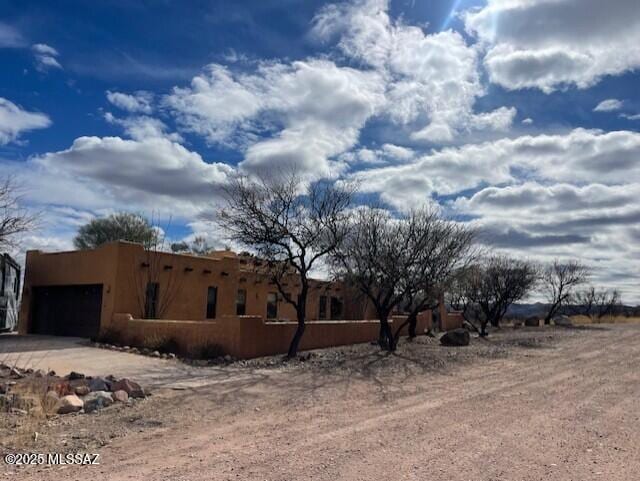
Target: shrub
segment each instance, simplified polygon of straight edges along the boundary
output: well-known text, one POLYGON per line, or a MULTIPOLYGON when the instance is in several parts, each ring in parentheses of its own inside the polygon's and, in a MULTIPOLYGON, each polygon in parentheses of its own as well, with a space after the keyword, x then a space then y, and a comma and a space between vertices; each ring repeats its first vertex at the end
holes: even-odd
POLYGON ((175 338, 164 335, 157 333, 152 333, 143 339, 142 343, 142 347, 155 351, 163 353, 176 353, 180 351, 180 346, 175 338))
POLYGON ((106 327, 108 328, 101 329, 98 336, 91 338, 91 342, 97 342, 116 345, 123 345, 123 337, 120 331, 110 327, 106 327))
POLYGON ((212 359, 222 357, 227 354, 223 347, 218 344, 210 342, 203 344, 194 350, 192 356, 197 359, 212 359))

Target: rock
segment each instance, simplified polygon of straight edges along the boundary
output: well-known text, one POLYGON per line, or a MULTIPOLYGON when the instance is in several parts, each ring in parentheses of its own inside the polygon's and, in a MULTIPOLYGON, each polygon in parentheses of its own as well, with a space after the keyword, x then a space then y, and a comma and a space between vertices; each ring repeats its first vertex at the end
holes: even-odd
POLYGON ((157 351, 154 351, 150 354, 152 358, 153 357, 160 357, 160 352, 156 350, 157 351))
POLYGON ((445 332, 440 339, 440 343, 445 346, 465 346, 469 345, 470 339, 469 332, 465 329, 460 328, 445 332))
POLYGON ((6 383, 2 383, 1 385, 0 383, 0 395, 5 394, 7 393, 8 389, 8 387, 6 383))
POLYGON ((540 323, 540 319, 536 316, 530 316, 525 319, 525 326, 530 327, 539 327, 540 323))
POLYGON ((73 371, 71 371, 67 377, 67 379, 71 380, 84 379, 85 377, 85 375, 84 374, 73 371))
POLYGON ((91 392, 91 390, 88 385, 82 385, 76 386, 74 390, 75 394, 79 396, 85 396, 91 392))
POLYGON ((91 392, 98 391, 111 391, 111 383, 108 381, 100 377, 95 377, 90 380, 88 385, 91 392))
POLYGON ((174 359, 176 358, 176 354, 172 353, 169 353, 168 356, 170 359, 174 359))
POLYGON ((47 412, 55 411, 55 407, 56 408, 60 399, 59 394, 55 391, 48 391, 45 396, 43 400, 42 405, 43 409, 47 412))
POLYGON ((113 397, 116 402, 126 403, 128 401, 129 397, 126 391, 122 390, 118 390, 114 392, 113 393, 113 397))
POLYGON ((124 378, 112 384, 112 391, 116 391, 121 390, 125 391, 129 397, 136 398, 144 398, 145 394, 143 388, 138 384, 129 380, 129 379, 124 378))
POLYGON ((13 407, 8 411, 12 414, 25 415, 26 415, 29 413, 25 410, 13 407))
POLYGON ((560 316, 556 316, 552 319, 555 325, 565 327, 569 327, 573 325, 571 320, 568 316, 564 315, 558 315, 560 316))
POLYGON ((19 379, 24 377, 24 374, 21 369, 14 367, 13 366, 10 370, 9 375, 10 377, 15 379, 19 379))
POLYGON ((41 369, 39 369, 34 372, 34 377, 38 378, 42 378, 46 376, 46 372, 41 369))
POLYGON ((58 395, 62 397, 67 395, 74 394, 74 388, 71 386, 69 381, 64 379, 60 379, 51 384, 48 390, 55 390, 58 395))
POLYGON ((229 355, 228 354, 224 356, 224 362, 229 363, 233 362, 233 358, 229 355))
POLYGON ((84 406, 84 401, 74 394, 66 395, 59 399, 57 406, 56 412, 59 414, 66 414, 80 411, 84 406))
POLYGON ((47 376, 53 377, 56 376, 56 372, 54 370, 50 370, 47 374, 47 376))
POLYGON ((83 400, 85 412, 89 413, 94 411, 111 405, 114 401, 113 397, 111 393, 106 391, 97 391, 89 393, 83 400))
POLYGON ((122 348, 126 351, 128 351, 132 348, 129 346, 125 346, 122 348))

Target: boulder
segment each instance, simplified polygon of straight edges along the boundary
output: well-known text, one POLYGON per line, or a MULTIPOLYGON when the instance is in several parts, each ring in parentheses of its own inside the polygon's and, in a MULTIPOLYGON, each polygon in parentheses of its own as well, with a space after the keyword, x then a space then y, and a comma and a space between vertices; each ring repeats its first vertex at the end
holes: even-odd
POLYGON ((91 391, 88 385, 86 385, 82 384, 75 387, 74 390, 75 394, 79 396, 85 396, 91 392, 91 391))
POLYGON ((111 393, 106 391, 96 391, 90 393, 83 398, 85 412, 89 413, 102 408, 112 405, 114 402, 114 400, 111 393))
POLYGON ((111 391, 111 382, 108 381, 100 377, 95 377, 90 380, 88 384, 89 388, 91 392, 98 391, 111 391))
POLYGON ((113 383, 112 387, 112 391, 116 391, 121 390, 125 391, 129 397, 136 398, 144 398, 145 396, 144 391, 140 385, 125 378, 120 380, 113 383))
POLYGON ((555 316, 553 319, 554 324, 558 326, 567 327, 568 327, 572 326, 572 322, 570 318, 568 316, 564 315, 558 315, 560 316, 555 316))
POLYGON ((445 346, 465 346, 469 345, 470 339, 469 332, 465 329, 459 328, 452 330, 448 331, 443 334, 440 339, 440 343, 445 346))
POLYGON ((59 379, 51 384, 48 390, 54 390, 61 397, 72 394, 74 394, 74 388, 70 384, 70 382, 64 379, 59 379))
POLYGON ((118 390, 114 392, 113 393, 113 397, 116 402, 126 403, 128 401, 129 397, 126 391, 122 390, 118 390))
POLYGON ((525 326, 530 327, 539 327, 540 323, 540 321, 539 317, 535 316, 530 316, 525 319, 525 326))
POLYGON ((71 371, 67 377, 67 379, 72 380, 84 379, 85 377, 85 375, 84 374, 73 371, 71 371))
POLYGON ((76 412, 80 411, 84 406, 84 401, 74 394, 70 394, 64 396, 60 398, 57 404, 56 412, 59 414, 64 414, 76 412))

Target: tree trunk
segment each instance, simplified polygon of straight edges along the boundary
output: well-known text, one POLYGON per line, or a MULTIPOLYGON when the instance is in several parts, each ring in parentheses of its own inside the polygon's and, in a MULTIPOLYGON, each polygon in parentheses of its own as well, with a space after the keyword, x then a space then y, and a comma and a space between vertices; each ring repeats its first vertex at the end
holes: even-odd
POLYGON ((486 330, 487 323, 488 322, 485 321, 481 322, 481 327, 480 334, 479 332, 480 337, 487 337, 488 335, 487 331, 486 330))
POLYGON ((305 330, 306 325, 304 318, 302 319, 298 319, 298 323, 297 328, 290 344, 287 356, 287 358, 291 359, 296 357, 298 351, 299 345, 305 330))
POLYGON ((417 312, 413 312, 411 313, 410 313, 408 321, 409 321, 409 327, 408 331, 409 337, 410 339, 414 339, 417 335, 416 331, 417 327, 417 317, 418 313, 417 312))
POLYGON ((306 303, 308 290, 308 286, 303 282, 302 288, 298 299, 298 303, 296 306, 296 312, 298 325, 289 347, 287 358, 291 359, 297 357, 298 348, 306 327, 306 303))
POLYGON ((379 344, 382 348, 387 350, 391 352, 395 350, 396 345, 394 337, 390 326, 388 320, 386 316, 381 316, 380 321, 379 344))

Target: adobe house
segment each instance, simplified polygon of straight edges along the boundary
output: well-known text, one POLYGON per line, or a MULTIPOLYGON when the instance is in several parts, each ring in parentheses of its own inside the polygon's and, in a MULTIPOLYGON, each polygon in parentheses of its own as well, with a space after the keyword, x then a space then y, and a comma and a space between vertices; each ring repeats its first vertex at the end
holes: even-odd
MULTIPOLYGON (((107 244, 95 249, 50 253, 27 251, 25 267, 25 281, 19 321, 19 332, 68 336, 89 337, 110 334, 131 345, 140 345, 150 337, 172 339, 185 351, 192 351, 215 344, 234 357, 247 358, 286 352, 296 326, 295 310, 281 296, 266 274, 260 260, 247 255, 239 255, 229 251, 219 251, 203 256, 148 251, 138 244, 119 241, 107 244)), ((307 305, 307 327, 300 350, 370 341, 378 338, 378 324, 374 311, 361 294, 341 283, 314 280, 311 284, 307 305)), ((294 297, 299 287, 297 277, 293 274, 286 284, 294 297)), ((420 316, 419 333, 431 324, 431 312, 420 316)))

